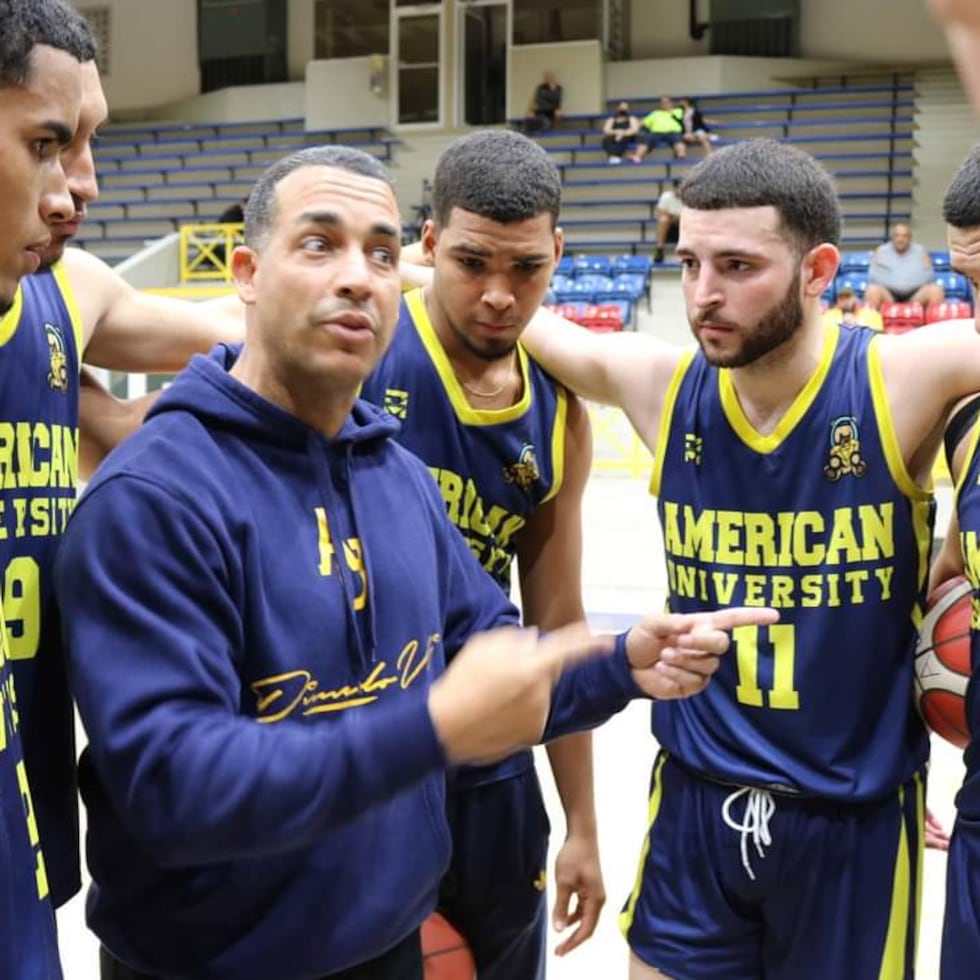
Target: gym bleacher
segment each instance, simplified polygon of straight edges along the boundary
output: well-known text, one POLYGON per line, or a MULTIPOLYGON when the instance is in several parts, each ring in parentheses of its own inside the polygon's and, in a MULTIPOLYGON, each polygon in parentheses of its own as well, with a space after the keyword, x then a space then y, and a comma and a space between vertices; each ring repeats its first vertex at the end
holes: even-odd
POLYGON ((342 143, 358 147, 390 163, 397 141, 379 126, 306 132, 300 119, 247 123, 149 123, 108 127, 102 131, 94 154, 101 187, 100 199, 89 207, 88 217, 73 243, 88 249, 111 265, 134 254, 151 241, 177 231, 182 223, 214 222, 225 209, 248 195, 257 176, 272 162, 296 148, 323 143, 342 143))
MULTIPOLYGON (((762 136, 797 145, 814 155, 836 178, 843 215, 842 248, 869 260, 871 248, 886 240, 893 223, 911 220, 914 125, 912 84, 898 79, 867 85, 825 86, 698 96, 699 109, 710 122, 717 146, 762 136)), ((552 157, 563 179, 562 225, 568 262, 558 269, 548 301, 564 315, 594 329, 618 329, 612 304, 619 304, 620 327, 634 326, 638 302, 648 299, 653 275, 663 271, 678 271, 669 254, 665 263, 652 263, 649 258, 656 246, 656 203, 661 192, 702 158, 700 148, 689 147, 687 157, 678 161, 667 148, 655 149, 639 164, 609 165, 601 146, 602 123, 622 97, 607 99, 607 113, 565 115, 559 126, 535 137, 552 157), (626 258, 645 259, 646 288, 641 292, 625 278, 626 258)), ((626 99, 633 114, 641 117, 658 103, 659 93, 626 99)), ((969 290, 961 297, 962 285, 958 283, 948 298, 969 300, 969 290)))

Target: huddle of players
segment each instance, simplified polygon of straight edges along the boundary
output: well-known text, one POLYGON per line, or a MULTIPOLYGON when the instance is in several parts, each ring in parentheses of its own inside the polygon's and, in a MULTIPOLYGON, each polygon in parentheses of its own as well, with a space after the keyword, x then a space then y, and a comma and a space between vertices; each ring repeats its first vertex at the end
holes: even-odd
MULTIPOLYGON (((839 216, 831 181, 803 154, 762 141, 722 152, 693 172, 683 190, 686 210, 680 246, 689 316, 701 352, 689 354, 641 337, 602 339, 569 332, 542 318, 525 336, 538 361, 585 396, 623 406, 657 459, 653 482, 665 535, 674 609, 687 612, 742 602, 781 606, 779 625, 741 624, 719 675, 696 700, 654 705, 653 728, 664 750, 654 767, 650 827, 637 886, 623 915, 636 976, 818 976, 908 976, 913 968, 926 737, 911 709, 911 650, 925 583, 932 502, 922 488, 949 403, 980 387, 980 345, 962 329, 938 327, 910 339, 877 341, 862 331, 817 331, 811 312, 835 269, 839 216), (821 479, 842 438, 863 467, 821 479), (911 378, 938 393, 909 412, 897 394, 911 378), (860 682, 841 692, 835 661, 860 682), (840 908, 860 909, 849 922, 840 908)), ((482 230, 464 227, 477 216, 495 241, 519 243, 504 256, 509 275, 547 281, 558 254, 552 208, 515 201, 516 190, 479 167, 461 170, 467 182, 489 182, 490 203, 438 216, 428 247, 436 277, 428 292, 406 296, 394 345, 374 378, 380 400, 411 423, 422 392, 438 394, 441 418, 421 420, 461 445, 463 458, 430 460, 450 510, 466 497, 454 479, 471 480, 487 500, 484 484, 506 483, 520 501, 523 482, 561 489, 559 453, 520 454, 525 445, 561 447, 564 392, 512 347, 480 352, 499 372, 510 405, 473 408, 444 352, 454 340, 433 328, 433 319, 452 329, 454 311, 439 307, 466 292, 452 276, 501 276, 494 248, 473 247, 482 230), (487 435, 505 457, 486 472, 469 455, 487 435), (528 442, 506 429, 517 419, 535 428, 528 442), (537 220, 532 249, 520 235, 537 220)), ((971 748, 950 861, 951 892, 944 937, 943 978, 965 976, 975 961, 979 917, 970 884, 978 879, 970 802, 976 750, 971 748)), ((970 228, 980 228, 976 213, 953 210, 954 191, 969 202, 980 185, 974 153, 950 188, 946 219, 966 236, 962 251, 951 241, 954 265, 970 274, 970 228)), ((965 549, 975 538, 975 436, 961 444, 957 500, 965 549)), ((479 134, 472 146, 485 160, 486 139, 515 154, 518 179, 549 182, 544 158, 511 134, 479 134)), ((485 511, 469 528, 491 556, 508 545, 485 511)), ((31 830, 33 884, 41 891, 44 867, 31 830)), ((30 932, 17 930, 2 949, 30 946, 30 932)), ((5 682, 8 734, 13 748, 12 685, 5 682)), ((527 322, 523 316, 499 318, 516 336, 527 322)), ((18 762, 17 785, 16 810, 27 787, 18 762)), ((452 453, 421 437, 420 451, 452 453)), ((529 922, 540 923, 540 901, 531 901, 529 922)), ((531 946, 540 959, 540 930, 531 946)))

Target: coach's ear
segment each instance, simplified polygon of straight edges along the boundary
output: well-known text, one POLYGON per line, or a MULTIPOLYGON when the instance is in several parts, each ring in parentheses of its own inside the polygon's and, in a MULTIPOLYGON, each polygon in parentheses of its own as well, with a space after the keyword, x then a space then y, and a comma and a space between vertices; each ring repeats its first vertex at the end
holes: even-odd
POLYGON ((820 297, 834 279, 840 263, 840 254, 837 248, 829 243, 822 243, 806 253, 801 264, 801 279, 804 295, 813 298, 820 297))
POLYGON ((562 228, 560 226, 556 226, 554 233, 555 253, 554 259, 556 266, 562 257, 564 248, 564 237, 562 228))
POLYGON ((240 245, 233 250, 230 263, 232 277, 242 302, 249 305, 255 303, 255 280, 258 269, 258 255, 251 247, 240 245))

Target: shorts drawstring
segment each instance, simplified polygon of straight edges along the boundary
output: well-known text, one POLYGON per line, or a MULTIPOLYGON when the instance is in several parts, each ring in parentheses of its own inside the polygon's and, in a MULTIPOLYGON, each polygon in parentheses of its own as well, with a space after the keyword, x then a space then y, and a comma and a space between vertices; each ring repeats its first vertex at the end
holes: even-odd
POLYGON ((769 823, 776 810, 776 806, 773 794, 766 790, 753 787, 746 787, 733 791, 725 800, 722 807, 722 816, 726 825, 741 835, 740 844, 743 866, 751 880, 756 880, 756 876, 752 869, 749 858, 748 841, 750 835, 760 858, 764 857, 764 848, 770 846, 772 842, 769 823), (746 797, 746 803, 741 824, 737 822, 731 817, 731 807, 741 797, 746 797))

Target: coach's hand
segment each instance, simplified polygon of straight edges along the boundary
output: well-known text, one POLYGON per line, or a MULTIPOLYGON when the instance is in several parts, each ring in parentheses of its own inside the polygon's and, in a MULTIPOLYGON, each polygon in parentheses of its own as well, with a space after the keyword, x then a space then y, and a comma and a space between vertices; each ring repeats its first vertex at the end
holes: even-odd
POLYGON ((429 693, 428 707, 437 734, 451 764, 491 760, 540 742, 550 710, 552 691, 563 671, 576 663, 613 650, 612 637, 593 636, 584 622, 552 631, 542 638, 534 628, 505 627, 473 636, 456 655, 446 672, 434 683, 429 693))
POLYGON ((721 657, 730 645, 729 630, 744 625, 768 625, 778 621, 779 613, 771 608, 734 607, 709 613, 679 614, 665 614, 649 616, 631 629, 627 637, 626 649, 636 683, 648 696, 661 700, 689 697, 703 690, 719 666, 721 657))

